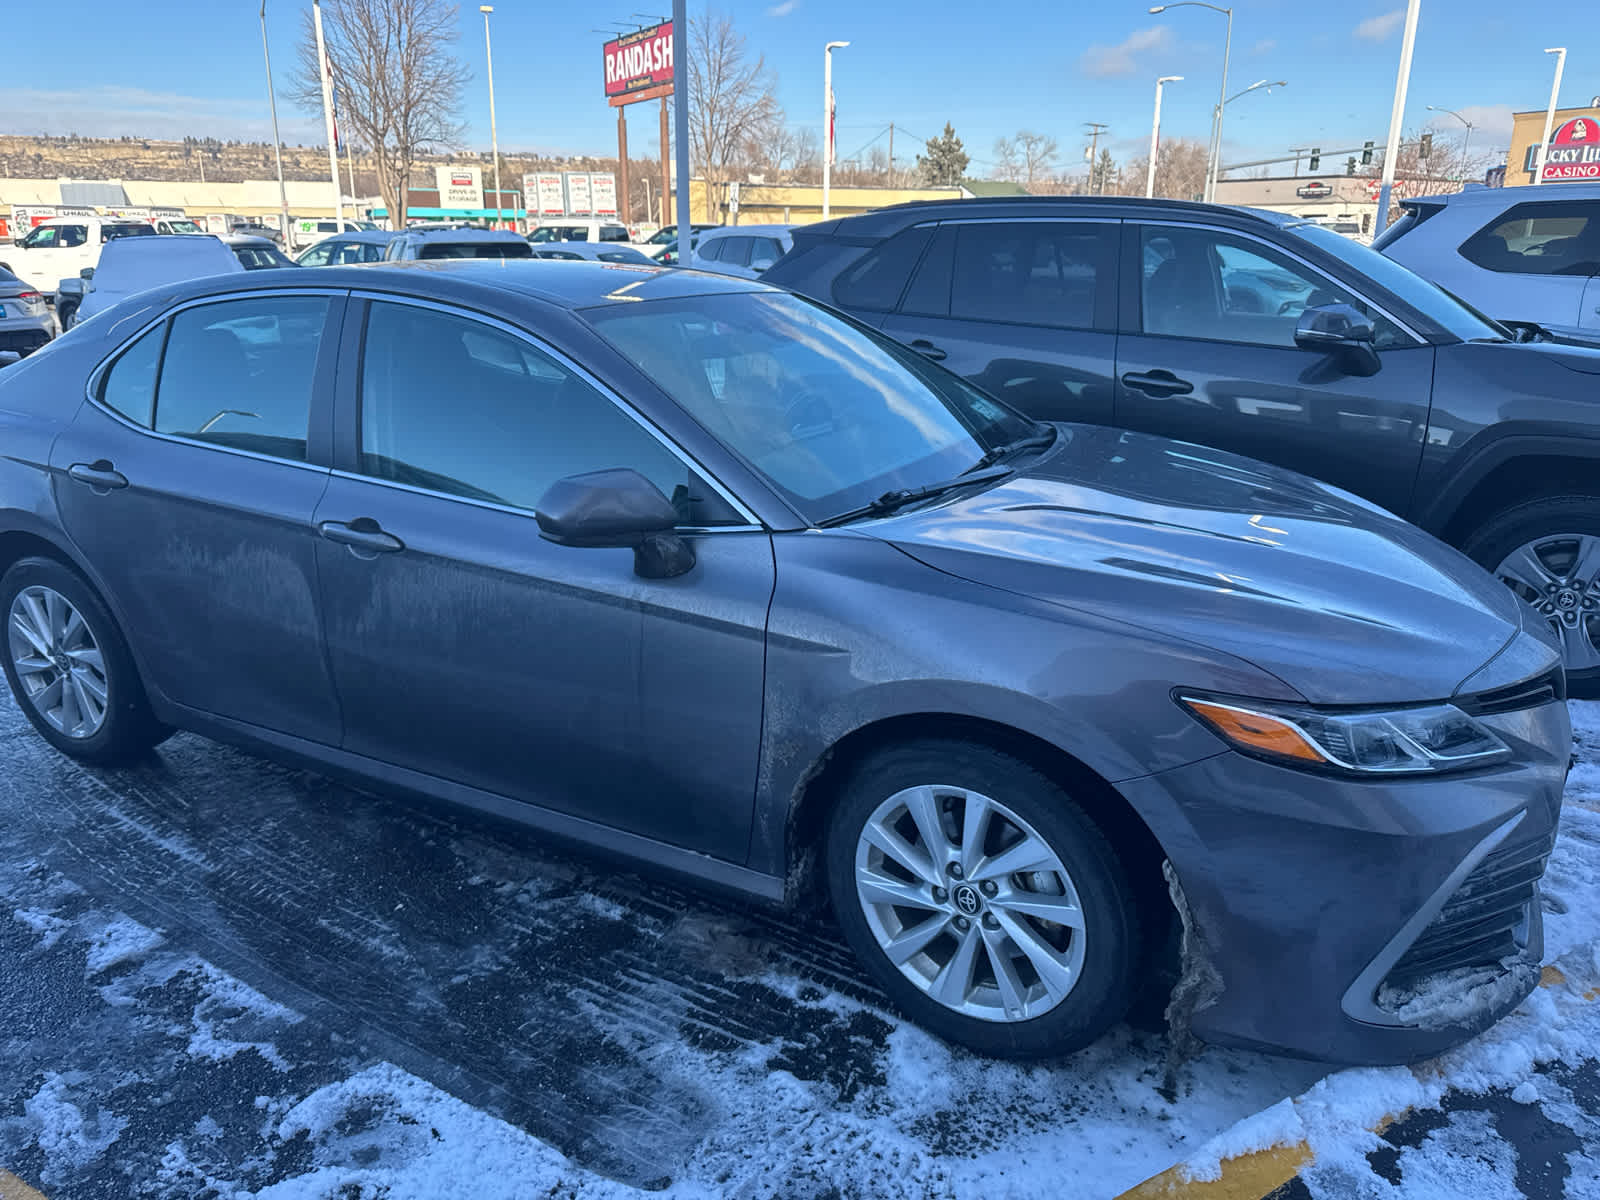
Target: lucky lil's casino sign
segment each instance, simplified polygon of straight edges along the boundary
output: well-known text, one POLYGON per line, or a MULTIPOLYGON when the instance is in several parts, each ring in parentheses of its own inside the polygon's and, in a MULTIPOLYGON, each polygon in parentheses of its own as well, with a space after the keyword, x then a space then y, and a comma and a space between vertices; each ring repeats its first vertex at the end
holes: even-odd
POLYGON ((604 65, 605 93, 608 98, 622 97, 674 83, 674 42, 672 21, 634 31, 604 44, 604 65))
MULTIPOLYGON (((1600 180, 1600 121, 1589 117, 1577 117, 1565 122, 1555 131, 1546 150, 1545 164, 1542 179, 1546 182, 1585 180, 1600 180)), ((1537 168, 1538 148, 1536 144, 1529 147, 1526 169, 1530 174, 1537 168)))

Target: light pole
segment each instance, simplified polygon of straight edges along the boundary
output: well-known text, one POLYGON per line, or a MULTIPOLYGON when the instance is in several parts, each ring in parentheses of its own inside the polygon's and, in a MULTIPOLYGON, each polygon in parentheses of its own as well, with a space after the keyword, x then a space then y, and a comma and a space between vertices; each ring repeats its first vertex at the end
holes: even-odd
POLYGON ((275 93, 272 81, 265 14, 266 2, 262 0, 260 15, 264 57, 269 95, 269 105, 273 127, 277 179, 280 193, 281 217, 280 232, 286 249, 289 244, 289 226, 290 222, 281 157, 281 145, 275 101, 275 93))
POLYGON ((492 49, 490 38, 489 17, 494 11, 493 5, 480 5, 479 10, 483 15, 484 19, 487 71, 491 125, 491 139, 496 197, 496 229, 503 223, 503 209, 497 139, 493 80, 492 49))
POLYGON ((1534 184, 1539 186, 1543 181, 1548 146, 1552 133, 1554 118, 1567 48, 1547 48, 1544 53, 1557 55, 1557 63, 1554 75, 1545 122, 1537 156, 1534 184))
POLYGON ((1231 32, 1233 13, 1232 7, 1223 7, 1200 0, 1175 0, 1174 3, 1151 6, 1148 11, 1152 14, 1158 14, 1172 8, 1188 6, 1202 7, 1225 15, 1227 20, 1224 57, 1219 92, 1219 100, 1214 112, 1212 139, 1203 198, 1209 202, 1213 200, 1220 166, 1223 120, 1223 112, 1226 102, 1227 79, 1231 52, 1231 32))
MULTIPOLYGON (((313 12, 325 122, 325 129, 330 166, 330 174, 333 190, 337 232, 343 233, 345 229, 338 165, 329 66, 325 45, 320 0, 313 0, 313 12)), ((285 230, 286 244, 289 235, 285 230)))
POLYGON ((1166 83, 1180 81, 1185 77, 1177 76, 1158 77, 1156 84, 1152 132, 1145 194, 1146 198, 1153 198, 1159 140, 1159 133, 1163 88, 1166 83))
POLYGON ((1436 106, 1428 105, 1426 110, 1445 113, 1454 117, 1466 127, 1466 133, 1463 145, 1462 158, 1463 172, 1465 171, 1468 161, 1468 152, 1471 134, 1475 125, 1458 112, 1449 109, 1436 106))
POLYGON ((1420 11, 1420 0, 1408 0, 1396 86, 1387 141, 1377 210, 1373 232, 1375 237, 1386 229, 1391 196, 1397 163, 1417 27, 1420 11))
POLYGON ((851 45, 848 41, 830 41, 825 46, 825 58, 824 81, 825 85, 824 130, 825 143, 824 152, 822 194, 822 219, 829 219, 830 213, 831 169, 834 151, 834 96, 831 84, 832 62, 832 51, 851 45))

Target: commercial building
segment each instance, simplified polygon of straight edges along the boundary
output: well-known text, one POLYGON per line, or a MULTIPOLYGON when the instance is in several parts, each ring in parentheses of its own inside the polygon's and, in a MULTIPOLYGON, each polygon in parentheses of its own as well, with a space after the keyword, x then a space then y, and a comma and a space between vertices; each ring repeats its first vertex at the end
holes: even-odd
MULTIPOLYGON (((13 209, 84 209, 114 214, 156 209, 180 212, 203 223, 207 215, 279 226, 281 202, 277 180, 257 180, 229 183, 205 183, 186 181, 35 179, 0 177, 0 237, 18 236, 22 231, 11 229, 13 209)), ((330 184, 320 181, 288 181, 285 185, 291 215, 303 218, 333 218, 334 211, 330 184)), ((371 205, 344 198, 346 218, 361 216, 357 210, 371 205)))
MULTIPOLYGON (((822 218, 822 190, 819 184, 770 184, 754 182, 716 183, 708 187, 705 179, 692 179, 689 192, 692 221, 724 224, 811 223, 822 218)), ((836 187, 830 187, 830 217, 844 217, 902 203, 968 198, 973 194, 961 188, 887 187, 836 187)), ((669 202, 669 219, 674 210, 669 202)))
MULTIPOLYGON (((1224 205, 1256 208, 1291 214, 1325 223, 1356 222, 1363 237, 1371 237, 1377 206, 1377 180, 1340 174, 1260 179, 1218 179, 1215 200, 1224 205)), ((1460 185, 1451 183, 1448 191, 1460 185)))
MULTIPOLYGON (((1547 148, 1544 184, 1578 181, 1600 181, 1600 104, 1585 107, 1558 109, 1554 117, 1551 140, 1547 148)), ((1507 186, 1533 184, 1539 142, 1543 133, 1546 111, 1515 112, 1511 144, 1507 159, 1504 181, 1507 186)))

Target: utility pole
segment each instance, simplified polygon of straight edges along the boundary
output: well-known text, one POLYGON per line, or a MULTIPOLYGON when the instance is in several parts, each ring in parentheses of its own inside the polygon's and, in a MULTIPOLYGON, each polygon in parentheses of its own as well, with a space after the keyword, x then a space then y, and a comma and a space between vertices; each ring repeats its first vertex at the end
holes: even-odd
POLYGON ((831 174, 835 143, 834 115, 835 111, 834 95, 831 82, 833 50, 848 47, 849 41, 829 41, 825 46, 824 89, 825 98, 824 113, 824 140, 822 194, 822 220, 830 218, 830 196, 831 174))
POLYGON ((1399 153, 1402 126, 1421 0, 1409 0, 1402 38, 1401 54, 1380 186, 1378 206, 1373 229, 1374 236, 1382 234, 1387 227, 1391 196, 1399 153))
POLYGON ((315 37, 319 62, 319 72, 325 120, 325 130, 330 168, 330 178, 333 189, 335 214, 337 233, 345 233, 345 226, 338 167, 332 100, 332 86, 324 39, 322 15, 319 0, 314 0, 313 7, 315 37))
MULTIPOLYGON (((498 151, 490 28, 489 16, 495 11, 492 5, 481 5, 479 10, 484 18, 486 56, 491 133, 491 140, 496 198, 496 229, 504 224, 503 195, 501 190, 500 163, 498 151)), ((622 171, 624 182, 626 179, 625 158, 622 171)))
MULTIPOLYGON (((679 265, 691 265, 692 234, 691 229, 688 90, 688 70, 678 65, 687 62, 687 55, 679 56, 679 50, 688 44, 687 0, 673 0, 674 46, 674 118, 676 138, 674 157, 678 179, 676 199, 676 215, 679 265)), ((666 156, 666 146, 663 142, 663 161, 666 156)))
POLYGON ((1559 92, 1567 51, 1565 47, 1545 49, 1544 53, 1557 55, 1557 61, 1542 135, 1537 154, 1534 186, 1544 183, 1544 178, 1548 145, 1552 134, 1554 115, 1557 107, 1559 92))
POLYGON ((895 127, 892 121, 889 130, 888 156, 889 160, 888 171, 888 182, 891 187, 895 185, 894 172, 894 139, 895 127))
POLYGON ((1298 177, 1301 155, 1311 148, 1309 147, 1295 147, 1289 149, 1294 156, 1294 177, 1298 177))
POLYGON ((1103 123, 1085 122, 1091 134, 1091 145, 1088 151, 1087 158, 1090 164, 1089 179, 1089 194, 1097 194, 1096 181, 1099 169, 1098 164, 1098 138, 1101 132, 1110 127, 1103 123))
POLYGON ((286 247, 288 244, 290 219, 281 156, 281 144, 270 65, 270 58, 265 17, 266 0, 262 0, 260 12, 264 56, 269 94, 269 106, 273 127, 277 182, 280 194, 280 232, 286 247))

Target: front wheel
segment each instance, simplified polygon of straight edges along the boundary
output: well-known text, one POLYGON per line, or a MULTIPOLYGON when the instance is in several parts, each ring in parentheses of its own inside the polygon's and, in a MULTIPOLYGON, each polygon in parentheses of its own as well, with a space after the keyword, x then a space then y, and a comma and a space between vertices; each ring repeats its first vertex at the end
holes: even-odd
POLYGON ((4 672, 19 706, 41 735, 61 752, 86 762, 106 764, 136 758, 170 733, 153 718, 128 648, 108 610, 85 581, 62 563, 46 558, 26 558, 14 564, 0 579, 0 613, 5 613, 4 672))
POLYGON ((1065 791, 1021 760, 977 744, 925 741, 885 749, 864 762, 849 778, 830 821, 825 853, 830 895, 843 931, 866 967, 895 1003, 918 1023, 949 1040, 993 1056, 1036 1057, 1069 1053, 1096 1039, 1129 1008, 1141 947, 1140 916, 1122 859, 1103 833, 1065 791))
POLYGON ((1463 542, 1462 550, 1510 588, 1537 621, 1545 622, 1560 639, 1572 694, 1590 697, 1600 695, 1600 496, 1565 496, 1540 499, 1508 508, 1488 519, 1463 542))

